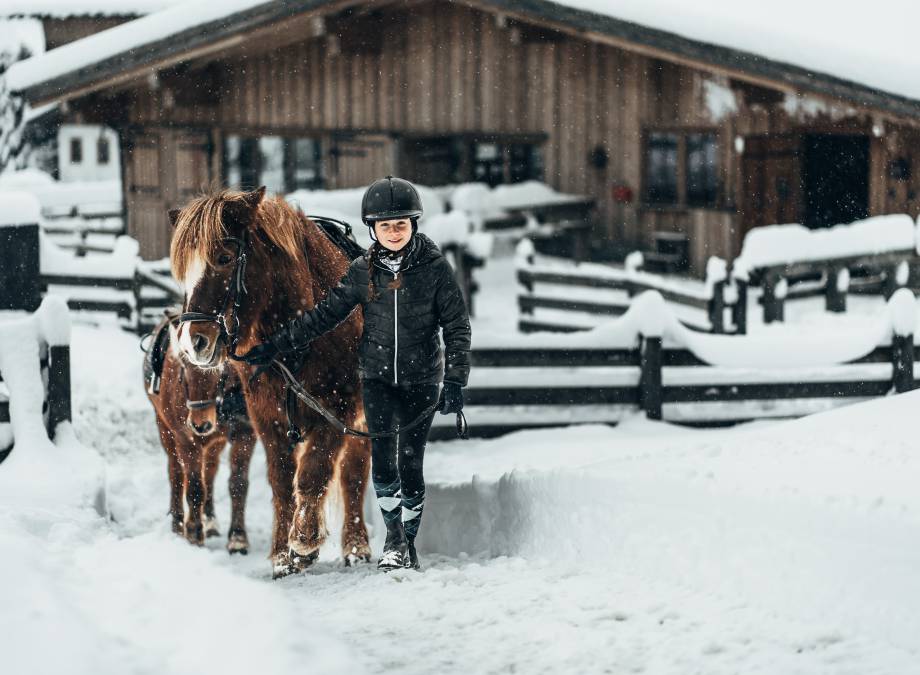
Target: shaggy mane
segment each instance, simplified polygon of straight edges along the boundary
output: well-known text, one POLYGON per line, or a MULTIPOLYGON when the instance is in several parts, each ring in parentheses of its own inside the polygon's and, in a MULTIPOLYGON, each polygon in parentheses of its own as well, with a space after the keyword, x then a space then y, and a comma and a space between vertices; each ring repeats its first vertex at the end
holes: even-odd
MULTIPOLYGON (((210 265, 212 256, 222 241, 229 233, 223 220, 224 206, 232 204, 242 211, 250 208, 246 200, 251 193, 227 189, 221 189, 203 194, 193 199, 181 209, 176 222, 170 249, 171 267, 174 277, 178 280, 184 279, 193 260, 200 259, 210 265)), ((295 261, 302 260, 304 233, 303 222, 299 213, 280 196, 263 198, 254 215, 256 223, 269 241, 295 261)))

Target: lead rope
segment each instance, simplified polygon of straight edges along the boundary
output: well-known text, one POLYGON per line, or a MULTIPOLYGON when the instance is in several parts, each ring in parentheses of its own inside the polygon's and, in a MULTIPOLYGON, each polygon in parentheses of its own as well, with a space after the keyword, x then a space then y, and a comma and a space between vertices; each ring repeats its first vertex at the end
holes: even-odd
MULTIPOLYGON (((395 430, 383 432, 366 432, 349 427, 338 419, 308 392, 304 389, 285 365, 276 359, 272 364, 286 381, 286 409, 289 424, 288 437, 293 442, 301 437, 301 432, 293 423, 291 414, 292 410, 291 401, 289 394, 291 392, 333 426, 339 429, 342 433, 369 439, 392 438, 419 425, 432 413, 438 409, 438 401, 426 409, 417 417, 404 426, 397 425, 395 430)), ((464 413, 459 411, 456 418, 456 427, 458 438, 468 440, 468 427, 464 413)))

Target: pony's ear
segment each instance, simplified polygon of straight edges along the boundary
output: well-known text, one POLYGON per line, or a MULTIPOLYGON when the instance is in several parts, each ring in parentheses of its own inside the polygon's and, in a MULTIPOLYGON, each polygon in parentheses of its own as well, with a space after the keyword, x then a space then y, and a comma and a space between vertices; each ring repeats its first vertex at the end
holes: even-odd
POLYGON ((246 194, 243 198, 244 200, 251 209, 256 209, 262 201, 265 195, 266 187, 263 185, 257 189, 246 194))
POLYGON ((179 217, 180 213, 180 209, 171 209, 168 211, 168 215, 171 225, 171 226, 175 227, 179 217))

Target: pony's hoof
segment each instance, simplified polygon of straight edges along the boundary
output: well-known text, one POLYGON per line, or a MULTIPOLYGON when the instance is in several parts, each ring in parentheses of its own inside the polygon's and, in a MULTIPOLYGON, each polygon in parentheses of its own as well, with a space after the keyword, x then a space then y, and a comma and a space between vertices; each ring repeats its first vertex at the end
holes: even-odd
POLYGON ((205 536, 208 538, 220 536, 219 524, 216 517, 206 517, 204 521, 204 526, 205 536))
POLYGON ((245 532, 232 532, 228 538, 227 547, 229 553, 234 554, 238 553, 242 555, 248 555, 249 542, 245 532))
POLYGON ((319 551, 315 550, 306 555, 302 555, 292 550, 289 553, 291 564, 295 572, 302 572, 313 564, 319 558, 319 551))
POLYGON ((185 526, 182 519, 176 519, 172 521, 171 528, 172 532, 177 535, 184 536, 185 532, 185 526))
POLYGON ((200 546, 204 546, 204 529, 201 523, 195 524, 197 525, 186 524, 185 529, 185 537, 190 544, 200 546))
POLYGON ((372 555, 369 545, 355 545, 343 554, 344 563, 346 567, 356 566, 363 563, 370 563, 372 555))
POLYGON ((273 556, 272 561, 273 567, 272 576, 273 580, 277 580, 293 574, 296 570, 292 566, 290 555, 287 553, 280 553, 273 556))

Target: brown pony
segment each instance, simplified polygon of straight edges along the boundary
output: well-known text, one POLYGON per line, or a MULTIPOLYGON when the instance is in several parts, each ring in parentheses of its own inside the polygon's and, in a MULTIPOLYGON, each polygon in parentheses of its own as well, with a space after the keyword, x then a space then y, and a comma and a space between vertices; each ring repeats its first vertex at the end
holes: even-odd
MULTIPOLYGON (((348 268, 348 258, 310 221, 279 197, 264 199, 264 187, 254 192, 218 191, 194 199, 179 212, 170 212, 175 228, 171 251, 174 276, 184 283, 187 301, 179 326, 180 345, 191 362, 203 368, 218 367, 227 360, 227 354, 244 354, 298 313, 313 308, 339 280, 348 268)), ((370 560, 370 549, 363 514, 363 500, 369 477, 370 446, 364 439, 344 435, 297 401, 290 406, 291 419, 303 433, 301 442, 290 441, 284 381, 273 369, 252 378, 254 368, 234 359, 231 364, 241 379, 249 413, 267 453, 269 480, 273 491, 274 527, 270 554, 275 578, 302 570, 314 561, 327 535, 323 502, 337 473, 345 513, 341 544, 346 564, 370 560)), ((364 320, 357 311, 334 330, 314 341, 301 364, 291 364, 299 379, 322 405, 351 427, 365 426, 357 361, 357 350, 364 320)))
POLYGON ((185 363, 181 355, 172 323, 167 318, 154 330, 154 336, 164 336, 162 341, 155 339, 163 349, 162 364, 155 369, 159 374, 158 392, 154 393, 149 385, 152 367, 145 360, 145 388, 155 411, 161 442, 167 454, 171 494, 169 511, 174 532, 185 536, 192 544, 203 545, 205 537, 218 536, 219 531, 213 503, 214 483, 221 453, 229 440, 231 444, 231 472, 229 481, 232 509, 227 548, 230 553, 247 554, 249 545, 245 525, 245 504, 248 487, 249 466, 255 443, 255 434, 246 416, 238 380, 232 370, 222 374, 220 369, 202 370, 185 363), (183 493, 187 507, 183 509, 183 493))

